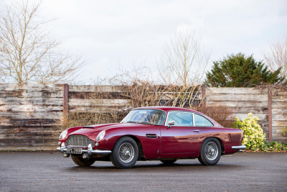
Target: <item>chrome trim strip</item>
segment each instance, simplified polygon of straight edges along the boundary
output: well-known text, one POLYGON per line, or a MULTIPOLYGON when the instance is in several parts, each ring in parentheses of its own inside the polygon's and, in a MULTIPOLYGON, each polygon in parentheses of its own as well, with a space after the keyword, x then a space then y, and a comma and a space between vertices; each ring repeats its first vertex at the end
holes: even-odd
MULTIPOLYGON (((110 150, 102 150, 98 149, 94 150, 87 149, 89 150, 83 149, 82 148, 82 153, 96 154, 103 155, 107 155, 111 153, 113 152, 110 150)), ((67 148, 59 147, 55 149, 58 151, 62 151, 62 153, 67 152, 67 148)))
POLYGON ((241 150, 246 149, 246 146, 244 145, 240 145, 242 146, 232 146, 231 148, 234 150, 238 150, 243 151, 241 150))
POLYGON ((103 150, 95 149, 97 150, 93 150, 92 153, 96 154, 100 154, 104 155, 105 154, 109 154, 113 152, 109 150, 103 150))

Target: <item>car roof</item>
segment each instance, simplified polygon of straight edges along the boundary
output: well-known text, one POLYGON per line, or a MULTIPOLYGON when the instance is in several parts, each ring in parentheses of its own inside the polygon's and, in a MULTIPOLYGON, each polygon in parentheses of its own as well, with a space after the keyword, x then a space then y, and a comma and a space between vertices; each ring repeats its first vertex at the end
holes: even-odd
POLYGON ((165 111, 175 111, 173 110, 182 111, 186 111, 198 113, 200 112, 193 110, 179 107, 163 106, 150 106, 148 107, 144 107, 134 108, 137 109, 157 109, 165 111))
POLYGON ((224 127, 221 125, 213 119, 210 117, 202 113, 195 110, 193 110, 185 108, 178 107, 164 106, 150 106, 148 107, 143 107, 135 108, 132 110, 147 109, 155 109, 162 110, 166 112, 173 111, 186 111, 196 113, 207 118, 208 119, 217 127, 224 127))

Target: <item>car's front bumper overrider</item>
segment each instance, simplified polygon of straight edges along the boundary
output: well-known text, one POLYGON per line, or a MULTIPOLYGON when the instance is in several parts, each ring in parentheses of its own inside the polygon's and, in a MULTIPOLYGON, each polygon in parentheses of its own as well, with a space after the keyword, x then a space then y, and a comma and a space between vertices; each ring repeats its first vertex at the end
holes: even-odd
POLYGON ((245 148, 246 150, 246 146, 244 145, 240 145, 242 146, 232 146, 231 148, 234 150, 239 150, 240 152, 244 150, 245 148))
MULTIPOLYGON (((82 154, 86 153, 90 155, 94 154, 99 155, 100 155, 104 156, 109 154, 113 152, 110 150, 103 150, 97 149, 93 150, 92 145, 90 144, 86 147, 89 149, 82 149, 82 154)), ((61 153, 69 154, 66 146, 65 143, 62 143, 61 147, 59 147, 55 150, 59 151, 63 152, 61 153)), ((70 154, 72 154, 71 152, 70 154)))

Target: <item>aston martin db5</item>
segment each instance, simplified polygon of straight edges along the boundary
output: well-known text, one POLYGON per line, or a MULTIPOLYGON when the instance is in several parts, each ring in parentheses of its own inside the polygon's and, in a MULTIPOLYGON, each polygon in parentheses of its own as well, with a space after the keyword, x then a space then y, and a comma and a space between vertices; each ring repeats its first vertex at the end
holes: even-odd
POLYGON ((116 168, 130 168, 134 166, 137 161, 158 160, 165 164, 172 164, 176 161, 182 159, 198 159, 202 165, 214 165, 218 163, 221 155, 232 154, 246 148, 242 143, 243 135, 243 131, 239 129, 225 128, 211 118, 199 112, 189 109, 173 107, 142 107, 131 110, 125 118, 120 123, 93 125, 68 128, 59 135, 59 146, 57 150, 62 152, 64 157, 71 157, 75 164, 79 166, 90 166, 96 161, 111 161, 116 168))

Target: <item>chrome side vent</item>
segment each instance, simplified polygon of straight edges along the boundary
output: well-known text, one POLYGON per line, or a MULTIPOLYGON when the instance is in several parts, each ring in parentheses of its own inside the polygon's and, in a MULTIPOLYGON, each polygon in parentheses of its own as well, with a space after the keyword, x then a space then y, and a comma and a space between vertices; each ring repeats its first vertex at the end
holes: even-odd
POLYGON ((71 135, 66 141, 67 146, 71 145, 74 146, 88 146, 90 143, 93 147, 95 146, 95 142, 94 141, 89 139, 88 137, 80 135, 71 135))

